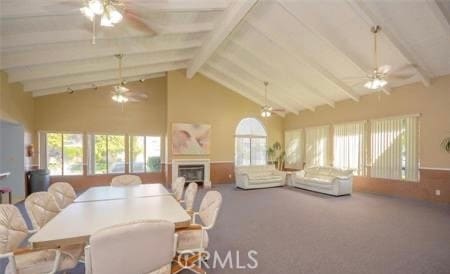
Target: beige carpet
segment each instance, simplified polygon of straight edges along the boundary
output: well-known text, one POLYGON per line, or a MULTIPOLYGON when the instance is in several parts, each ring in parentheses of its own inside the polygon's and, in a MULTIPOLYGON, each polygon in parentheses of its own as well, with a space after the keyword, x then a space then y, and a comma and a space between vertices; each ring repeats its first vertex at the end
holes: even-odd
MULTIPOLYGON (((223 261, 229 250, 232 254, 232 269, 228 261, 224 270, 216 260, 216 269, 209 269, 207 273, 255 273, 264 274, 287 273, 372 273, 376 274, 385 273, 450 273, 450 206, 441 206, 422 202, 371 194, 355 193, 351 196, 333 197, 288 187, 247 191, 234 189, 232 185, 224 185, 214 188, 223 194, 224 202, 216 227, 210 234, 210 251, 217 251, 223 261), (254 263, 246 256, 249 250, 257 251, 258 269, 237 269, 237 265, 242 266, 254 263), (240 253, 238 265, 236 260, 236 250, 240 253)), ((84 273, 84 265, 79 265, 72 273, 84 273)), ((200 193, 197 200, 198 204, 204 193, 200 193)), ((213 259, 209 259, 208 264, 213 265, 213 259)))

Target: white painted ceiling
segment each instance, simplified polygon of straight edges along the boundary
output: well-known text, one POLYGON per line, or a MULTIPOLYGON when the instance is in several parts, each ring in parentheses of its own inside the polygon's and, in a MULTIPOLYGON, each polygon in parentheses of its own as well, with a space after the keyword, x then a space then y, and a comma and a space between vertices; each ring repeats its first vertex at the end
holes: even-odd
POLYGON ((293 113, 323 105, 334 107, 335 102, 346 99, 358 101, 360 96, 372 92, 360 86, 354 76, 365 76, 373 67, 371 26, 380 25, 382 29, 379 41, 379 64, 390 64, 394 71, 407 67, 412 77, 406 80, 392 80, 383 92, 389 93, 391 88, 414 82, 431 83, 433 78, 450 73, 450 0, 365 1, 353 0, 338 1, 282 0, 124 0, 125 6, 137 13, 152 31, 140 31, 128 20, 111 29, 97 26, 97 40, 95 46, 92 42, 92 24, 78 11, 84 2, 80 0, 0 0, 1 53, 0 68, 8 73, 10 82, 21 82, 25 90, 39 96, 98 86, 117 83, 117 61, 112 55, 124 53, 124 77, 129 80, 162 76, 165 72, 185 68, 189 78, 198 72, 228 87, 238 93, 260 104, 264 103, 264 81, 269 81, 268 95, 269 103, 293 113))

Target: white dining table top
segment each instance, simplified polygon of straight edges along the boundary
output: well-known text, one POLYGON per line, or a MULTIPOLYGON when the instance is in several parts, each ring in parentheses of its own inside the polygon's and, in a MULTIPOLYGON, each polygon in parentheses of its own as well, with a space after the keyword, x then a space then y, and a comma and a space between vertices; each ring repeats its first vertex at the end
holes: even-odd
POLYGON ((30 238, 29 242, 36 248, 40 247, 45 248, 88 242, 89 236, 93 234, 97 230, 117 224, 139 220, 167 220, 174 223, 177 228, 189 226, 191 218, 176 200, 170 195, 163 196, 143 197, 138 197, 131 199, 121 199, 73 203, 64 209, 30 238))
POLYGON ((76 198, 74 202, 79 202, 98 201, 105 200, 122 199, 126 199, 140 197, 147 197, 167 195, 171 195, 163 185, 158 183, 153 184, 144 184, 129 186, 102 186, 92 187, 87 190, 78 197, 76 198))

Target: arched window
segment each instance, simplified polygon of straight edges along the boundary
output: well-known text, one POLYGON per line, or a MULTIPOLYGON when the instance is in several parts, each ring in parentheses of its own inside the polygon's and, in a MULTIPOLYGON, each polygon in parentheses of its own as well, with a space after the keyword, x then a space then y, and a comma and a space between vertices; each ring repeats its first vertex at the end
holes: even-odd
POLYGON ((250 165, 266 165, 267 133, 262 123, 258 120, 254 118, 245 118, 241 120, 236 129, 235 136, 235 166, 250 165))

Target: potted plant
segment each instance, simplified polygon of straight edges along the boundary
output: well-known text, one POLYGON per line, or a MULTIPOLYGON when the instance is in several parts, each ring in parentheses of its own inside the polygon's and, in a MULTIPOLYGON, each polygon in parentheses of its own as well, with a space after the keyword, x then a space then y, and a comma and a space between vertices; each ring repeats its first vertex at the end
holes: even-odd
POLYGON ((282 169, 284 165, 285 155, 286 155, 284 150, 282 150, 282 148, 281 143, 277 141, 271 146, 267 149, 267 155, 269 160, 269 164, 274 164, 276 168, 280 170, 282 169))

